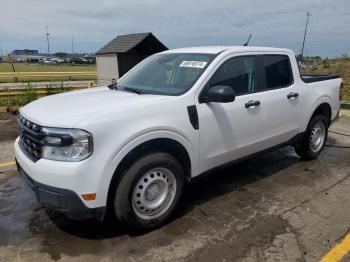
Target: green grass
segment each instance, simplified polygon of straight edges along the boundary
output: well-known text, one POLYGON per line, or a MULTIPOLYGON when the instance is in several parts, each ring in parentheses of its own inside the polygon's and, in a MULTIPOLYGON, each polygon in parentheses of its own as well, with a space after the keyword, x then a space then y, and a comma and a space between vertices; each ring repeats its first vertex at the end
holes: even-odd
MULTIPOLYGON (((96 65, 52 65, 30 64, 19 64, 15 63, 14 65, 16 72, 67 72, 92 71, 96 71, 96 65)), ((8 64, 0 64, 0 72, 13 72, 12 67, 11 65, 7 63, 8 64)))
MULTIPOLYGON (((96 72, 96 65, 53 65, 31 64, 14 64, 16 72, 78 72, 83 71, 96 72)), ((19 79, 19 82, 41 82, 45 81, 53 82, 81 80, 96 80, 97 78, 93 76, 74 76, 70 77, 60 76, 55 77, 23 77, 19 79)), ((11 64, 0 64, 0 72, 13 72, 11 64)), ((0 83, 11 83, 15 81, 12 77, 10 78, 0 78, 0 83)))
MULTIPOLYGON (((67 81, 80 80, 84 81, 87 80, 96 80, 96 77, 86 76, 74 76, 70 77, 62 76, 52 77, 23 77, 19 79, 19 82, 27 83, 28 87, 24 89, 24 94, 15 96, 5 97, 0 97, 0 107, 5 106, 5 107, 14 106, 22 106, 38 98, 35 92, 30 83, 33 82, 40 82, 44 81, 51 82, 60 82, 60 84, 50 84, 47 89, 49 95, 63 92, 70 91, 71 88, 63 87, 63 81, 67 81)), ((50 65, 28 64, 14 64, 16 72, 76 72, 87 71, 96 72, 96 65, 50 65)), ((10 64, 0 64, 0 72, 12 72, 12 68, 10 64)), ((11 78, 0 78, 0 83, 13 83, 15 79, 11 78)))
MULTIPOLYGON (((24 93, 23 94, 19 94, 15 96, 6 96, 0 97, 0 107, 8 107, 19 106, 23 106, 37 99, 39 97, 38 96, 30 83, 28 83, 26 88, 23 89, 24 93)), ((69 91, 73 90, 72 89, 71 87, 64 87, 63 82, 59 83, 55 83, 48 85, 46 89, 47 93, 47 95, 51 95, 69 91)))
POLYGON ((344 85, 344 89, 345 93, 344 91, 343 101, 350 101, 350 83, 344 85))

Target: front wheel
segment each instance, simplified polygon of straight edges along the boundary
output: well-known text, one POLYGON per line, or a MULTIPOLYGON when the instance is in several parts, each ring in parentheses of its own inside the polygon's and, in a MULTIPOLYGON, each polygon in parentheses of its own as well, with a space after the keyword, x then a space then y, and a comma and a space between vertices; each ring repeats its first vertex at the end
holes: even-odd
POLYGON ((317 158, 323 149, 325 143, 327 139, 328 133, 328 122, 325 116, 321 115, 315 115, 311 120, 303 137, 299 143, 295 147, 296 152, 302 159, 307 160, 311 160, 317 158))
POLYGON ((140 158, 121 174, 121 179, 116 189, 114 201, 114 212, 117 218, 124 223, 140 229, 151 229, 160 226, 167 220, 174 209, 181 195, 184 182, 184 174, 183 169, 175 157, 167 153, 160 152, 158 153, 151 153, 140 158))

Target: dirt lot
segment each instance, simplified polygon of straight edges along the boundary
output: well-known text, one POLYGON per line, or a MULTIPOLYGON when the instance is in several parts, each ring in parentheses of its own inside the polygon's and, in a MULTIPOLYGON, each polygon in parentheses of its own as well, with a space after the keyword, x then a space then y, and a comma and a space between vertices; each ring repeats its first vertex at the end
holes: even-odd
MULTIPOLYGON (((188 185, 183 199, 174 219, 167 225, 152 232, 141 234, 131 234, 120 225, 107 220, 104 224, 94 220, 72 221, 56 214, 49 214, 39 206, 24 187, 15 170, 3 171, 0 175, 0 261, 42 261, 46 260, 73 261, 244 261, 317 261, 348 234, 350 227, 350 147, 350 126, 350 120, 344 118, 332 126, 326 149, 317 160, 306 162, 300 161, 290 146, 250 160, 201 178, 188 185)), ((8 133, 6 140, 11 141, 0 143, 0 151, 5 152, 0 160, 4 163, 12 154, 12 139, 17 135, 8 133), (10 143, 11 147, 5 148, 10 143)), ((13 120, 4 125, 10 130, 13 120)), ((349 253, 342 261, 350 261, 349 253)), ((4 126, 1 122, 1 133, 4 126)))
POLYGON ((12 141, 18 136, 16 120, 16 115, 5 113, 0 113, 0 142, 12 141))

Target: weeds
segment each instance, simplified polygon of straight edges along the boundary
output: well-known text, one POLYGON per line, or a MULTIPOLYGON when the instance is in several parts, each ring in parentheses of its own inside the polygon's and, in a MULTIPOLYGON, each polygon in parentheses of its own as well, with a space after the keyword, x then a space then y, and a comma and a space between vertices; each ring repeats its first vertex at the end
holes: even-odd
POLYGON ((344 95, 343 100, 346 101, 350 101, 350 61, 349 57, 345 53, 341 58, 335 59, 325 59, 319 64, 315 66, 302 69, 302 73, 305 74, 309 73, 314 74, 328 74, 339 75, 342 77, 344 84, 344 95))
POLYGON ((47 91, 47 95, 51 95, 65 92, 72 91, 72 88, 69 86, 64 86, 63 82, 61 82, 61 83, 57 85, 58 84, 50 83, 48 84, 46 89, 47 91))
MULTIPOLYGON (((7 89, 3 91, 0 91, 0 107, 4 107, 23 106, 37 99, 38 97, 37 91, 29 82, 26 87, 23 91, 23 92, 17 95, 10 95, 11 91, 11 89, 7 89)), ((65 87, 62 81, 60 84, 57 84, 51 83, 46 86, 46 95, 51 95, 69 91, 73 90, 72 89, 71 87, 65 87)))
POLYGON ((35 91, 32 87, 30 83, 28 83, 27 88, 25 88, 23 97, 23 101, 22 104, 24 105, 29 103, 37 99, 37 95, 35 91))

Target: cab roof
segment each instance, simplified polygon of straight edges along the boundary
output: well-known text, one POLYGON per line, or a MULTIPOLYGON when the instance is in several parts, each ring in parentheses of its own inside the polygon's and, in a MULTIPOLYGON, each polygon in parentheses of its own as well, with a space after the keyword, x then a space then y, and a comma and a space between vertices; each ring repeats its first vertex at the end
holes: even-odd
POLYGON ((172 49, 162 52, 165 53, 201 53, 214 54, 218 54, 225 51, 238 52, 245 52, 249 51, 262 52, 292 52, 291 50, 282 48, 265 47, 243 46, 199 46, 197 47, 192 47, 180 48, 172 49))

